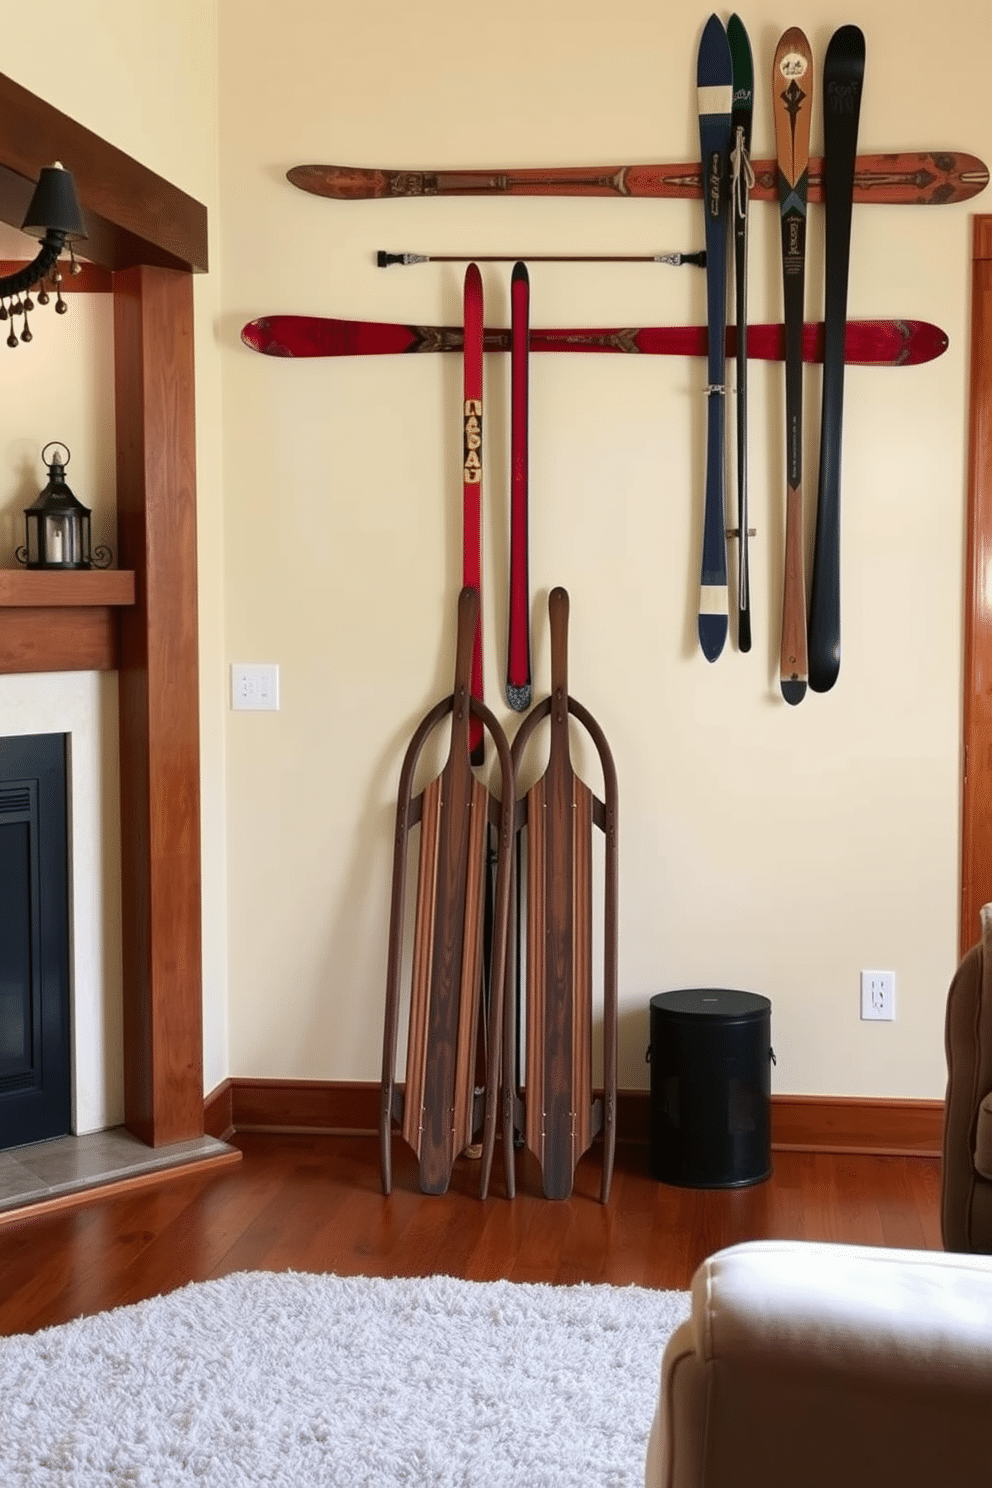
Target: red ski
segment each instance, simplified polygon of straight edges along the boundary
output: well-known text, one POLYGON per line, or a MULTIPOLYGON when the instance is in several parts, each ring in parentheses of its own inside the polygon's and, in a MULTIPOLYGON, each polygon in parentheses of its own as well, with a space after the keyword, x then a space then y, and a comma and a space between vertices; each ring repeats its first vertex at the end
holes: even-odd
MULTIPOLYGON (((471 695, 483 702, 482 621, 482 489, 483 465, 482 431, 483 413, 483 360, 484 320, 482 279, 477 264, 469 263, 464 279, 463 386, 463 586, 477 590, 480 602, 473 646, 471 677, 471 695)), ((484 760, 484 733, 481 719, 473 716, 470 723, 471 764, 480 766, 484 760)))
MULTIPOLYGON (((464 337, 462 327, 420 326, 296 315, 275 315, 255 319, 244 326, 240 338, 249 347, 268 356, 294 358, 463 351, 464 337)), ((688 327, 531 329, 528 342, 532 352, 551 352, 707 356, 707 326, 688 327)), ((920 364, 934 360, 946 351, 949 339, 943 330, 930 323, 916 320, 872 319, 847 321, 845 341, 845 362, 854 365, 896 366, 920 364)), ((749 359, 782 361, 785 354, 785 333, 783 324, 748 325, 747 348, 749 359)), ((803 361, 822 362, 824 337, 823 323, 806 323, 803 328, 803 361)), ((510 352, 511 330, 487 328, 483 333, 483 350, 491 352, 510 352)), ((727 328, 727 356, 736 356, 736 328, 727 328)))
MULTIPOLYGON (((451 195, 511 195, 698 198, 702 196, 701 161, 687 163, 494 170, 400 170, 315 164, 298 165, 286 173, 291 183, 312 194, 342 200, 451 195)), ((987 165, 973 155, 953 150, 921 153, 862 154, 856 161, 853 201, 860 203, 935 205, 965 201, 982 191, 990 181, 987 165)), ((750 192, 751 200, 778 201, 777 164, 773 159, 752 162, 756 180, 750 192)), ((822 158, 809 161, 808 200, 824 201, 822 158)))
POLYGON ((524 712, 530 707, 532 693, 529 610, 528 515, 529 487, 529 343, 529 274, 524 262, 516 262, 511 277, 511 496, 509 611, 506 699, 513 711, 524 712))

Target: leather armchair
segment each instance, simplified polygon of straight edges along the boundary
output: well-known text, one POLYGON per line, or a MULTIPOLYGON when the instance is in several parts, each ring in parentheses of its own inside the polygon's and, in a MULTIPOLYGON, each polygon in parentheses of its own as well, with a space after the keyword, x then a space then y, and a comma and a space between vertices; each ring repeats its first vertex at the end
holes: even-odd
POLYGON ((981 940, 966 954, 951 983, 946 1004, 945 1039, 947 1074, 944 1120, 942 1176, 942 1236, 946 1251, 992 1254, 992 903, 981 910, 981 940))
POLYGON ((646 1488, 881 1488, 971 1488, 990 1479, 989 1423, 992 1418, 992 1257, 783 1241, 761 1241, 724 1249, 703 1262, 692 1280, 692 1316, 673 1333, 663 1354, 660 1397, 647 1452, 646 1488))

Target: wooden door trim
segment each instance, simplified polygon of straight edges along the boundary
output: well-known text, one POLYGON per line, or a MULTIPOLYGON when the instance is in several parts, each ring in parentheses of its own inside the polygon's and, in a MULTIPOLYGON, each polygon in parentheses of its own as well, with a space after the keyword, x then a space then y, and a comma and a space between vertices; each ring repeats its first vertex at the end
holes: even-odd
POLYGON ((980 907, 992 899, 992 214, 974 218, 972 274, 967 533, 964 618, 964 671, 962 737, 962 845, 959 947, 961 956, 978 939, 980 907))
POLYGON ((206 268, 207 219, 204 206, 0 73, 0 220, 19 228, 39 167, 58 158, 72 169, 89 236, 86 255, 113 272, 119 561, 135 575, 135 604, 119 609, 117 619, 75 635, 90 647, 85 660, 99 666, 119 665, 125 1119, 130 1131, 153 1147, 188 1140, 203 1134, 202 979, 201 971, 195 450, 192 270, 206 268))

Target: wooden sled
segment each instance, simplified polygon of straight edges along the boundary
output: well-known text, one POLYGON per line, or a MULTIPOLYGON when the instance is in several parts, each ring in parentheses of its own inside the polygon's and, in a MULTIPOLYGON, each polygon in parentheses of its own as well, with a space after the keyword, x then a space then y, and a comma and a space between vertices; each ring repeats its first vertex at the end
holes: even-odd
POLYGON ((383 1192, 391 1192, 391 1124, 394 1117, 419 1159, 420 1188, 424 1193, 445 1193, 455 1158, 474 1142, 480 1124, 484 1126, 480 1194, 486 1197, 495 1141, 499 1087, 500 1041, 509 901, 514 790, 510 749, 493 713, 470 695, 470 671, 478 605, 477 590, 465 587, 460 593, 454 691, 424 717, 410 741, 401 770, 394 847, 380 1115, 380 1154, 383 1192), (394 1084, 403 956, 408 833, 420 823, 419 868, 410 983, 410 1004, 405 1086, 394 1084), (473 773, 470 763, 469 720, 474 712, 491 735, 500 762, 502 805, 473 773), (452 715, 449 755, 441 774, 412 798, 413 775, 427 737, 448 714, 452 715), (483 926, 489 823, 498 827, 488 1019, 483 1018, 483 926), (485 1070, 484 1086, 476 1090, 477 1061, 485 1070), (480 1022, 486 1030, 484 1055, 478 1048, 480 1022))
MULTIPOLYGON (((504 999, 503 1138, 508 1194, 515 1195, 514 1129, 541 1165, 545 1197, 558 1199, 570 1196, 577 1162, 601 1129, 604 1135, 601 1201, 608 1199, 614 1161, 617 1070, 617 788, 614 761, 602 730, 583 706, 567 694, 568 594, 558 587, 549 596, 553 693, 526 718, 511 748, 514 773, 518 779, 521 757, 539 721, 551 717, 550 758, 544 775, 515 806, 514 830, 528 829, 526 883, 521 886, 526 907, 525 1092, 522 1099, 515 1088, 514 1067, 516 1036, 515 1000, 508 986, 504 999), (594 1101, 592 1083, 592 826, 605 834, 603 1014, 603 1097, 594 1101), (604 800, 599 800, 573 770, 569 752, 569 715, 583 725, 598 750, 604 781, 604 800)), ((516 961, 512 946, 508 967, 516 961)))

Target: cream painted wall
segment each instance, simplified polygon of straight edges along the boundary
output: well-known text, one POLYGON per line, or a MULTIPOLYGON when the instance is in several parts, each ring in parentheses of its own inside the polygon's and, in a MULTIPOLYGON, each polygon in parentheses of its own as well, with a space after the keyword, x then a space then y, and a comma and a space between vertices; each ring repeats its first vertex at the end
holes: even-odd
MULTIPOLYGON (((528 199, 331 203, 294 191, 283 172, 307 159, 396 166, 620 163, 694 156, 694 56, 703 16, 626 0, 618 6, 507 3, 485 18, 446 2, 414 10, 390 1, 367 10, 289 0, 274 14, 258 0, 150 0, 74 7, 57 0, 49 14, 60 48, 20 48, 4 69, 206 203, 210 212, 212 272, 196 280, 206 1089, 227 1075, 373 1080, 379 1070, 392 821, 400 759, 416 719, 449 687, 460 560, 459 359, 451 358, 279 362, 250 354, 237 339, 244 320, 275 310, 427 323, 459 320, 462 268, 375 269, 374 251, 653 252, 701 243, 699 203, 528 199), (273 716, 229 713, 227 665, 236 659, 280 662, 283 709, 273 716)), ((571 688, 602 723, 616 754, 621 786, 621 1083, 646 1087, 647 999, 664 988, 710 983, 753 988, 771 996, 780 1092, 929 1097, 943 1093, 942 998, 956 959, 962 575, 970 227, 974 211, 992 211, 990 197, 928 212, 879 207, 856 212, 850 313, 929 318, 950 333, 951 351, 928 368, 848 371, 844 457, 844 663, 838 689, 790 711, 777 695, 783 468, 781 369, 754 366, 750 386, 755 646, 707 666, 694 646, 703 451, 703 364, 675 359, 535 358, 532 369, 532 581, 536 690, 548 687, 547 590, 563 582, 572 599, 571 688), (898 1021, 870 1026, 858 1021, 858 969, 895 968, 898 1021)), ((986 8, 956 0, 939 12, 868 0, 857 17, 869 43, 862 148, 960 147, 992 160, 992 130, 977 103, 992 54, 986 8), (943 37, 965 30, 974 42, 952 61, 943 37)), ((8 562, 33 454, 55 414, 82 473, 78 493, 98 509, 113 473, 106 394, 69 390, 59 347, 87 313, 77 305, 59 327, 50 316, 5 365, 19 392, 0 420, 2 562, 8 562)), ((704 320, 703 277, 688 269, 533 266, 533 324, 677 324, 704 320)), ((499 702, 506 618, 508 367, 487 359, 486 696, 512 730, 514 718, 499 702)), ((747 14, 761 87, 780 30, 801 23, 819 60, 840 16, 821 3, 798 14, 747 14)), ((751 318, 777 319, 780 295, 776 212, 753 209, 751 318)), ((484 271, 489 323, 508 323, 508 265, 484 271)), ((807 489, 815 488, 818 377, 807 373, 807 489)), ((813 213, 807 310, 818 312, 820 212, 813 213)), ((762 88, 754 151, 771 153, 772 131, 762 88)))
MULTIPOLYGON (((237 340, 245 320, 275 311, 436 324, 460 319, 462 267, 374 268, 374 252, 653 252, 701 245, 699 203, 520 199, 334 203, 293 190, 283 172, 306 160, 397 167, 581 164, 689 159, 697 152, 693 67, 705 11, 629 0, 489 7, 285 3, 221 0, 219 35, 226 659, 281 664, 281 712, 227 715, 231 1074, 373 1080, 380 1062, 392 822, 401 756, 418 717, 449 688, 460 559, 460 360, 440 357, 283 361, 255 356, 237 340)), ((972 214, 992 210, 989 194, 968 205, 925 210, 873 207, 855 213, 850 314, 928 318, 949 332, 950 351, 929 367, 847 372, 843 489, 843 664, 838 688, 790 711, 777 688, 784 473, 782 369, 755 365, 750 378, 755 648, 706 664, 694 644, 704 440, 704 364, 681 359, 533 358, 531 583, 537 694, 548 688, 547 590, 560 582, 571 593, 571 688, 601 722, 615 752, 621 787, 621 1084, 647 1087, 648 998, 661 989, 707 984, 750 988, 770 995, 779 1092, 931 1098, 943 1094, 942 1003, 956 959, 968 293, 972 214), (859 1021, 859 969, 895 969, 898 1019, 890 1026, 859 1021)), ((745 15, 758 67, 755 155, 773 153, 768 78, 776 39, 790 23, 805 27, 819 67, 834 27, 856 18, 868 37, 861 147, 879 150, 958 146, 992 160, 984 86, 992 61, 986 5, 956 0, 940 7, 865 0, 855 18, 812 0, 799 14, 759 6, 745 15)), ((533 265, 533 325, 698 323, 705 319, 703 276, 687 269, 533 265)), ((508 366, 487 359, 485 593, 487 700, 513 729, 500 697, 506 623, 508 366)), ((777 212, 753 208, 751 319, 780 318, 777 212)), ((508 324, 509 265, 484 268, 488 324, 508 324)), ((807 373, 807 490, 815 492, 819 379, 807 373)), ((807 314, 820 310, 822 212, 812 212, 807 314)))
MULTIPOLYGON (((224 727, 225 721, 220 353, 217 341, 220 299, 218 199, 216 9, 214 0, 145 0, 138 6, 103 0, 81 5, 55 0, 45 9, 45 39, 11 48, 1 65, 7 74, 206 204, 210 225, 211 272, 195 279, 201 751, 202 787, 205 1086, 209 1090, 228 1073, 226 983, 227 944, 224 727)), ((2 345, 3 408, 0 414, 0 563, 8 566, 23 535, 22 508, 44 481, 39 448, 50 438, 64 438, 73 450, 69 484, 94 513, 94 536, 107 536, 100 523, 112 526, 114 474, 112 314, 109 299, 78 295, 65 318, 38 310, 33 344, 13 350, 2 345)), ((77 690, 88 696, 85 680, 53 676, 32 680, 0 677, 0 726, 12 732, 31 731, 26 699, 40 720, 62 715, 77 690)), ((103 1035, 116 1045, 99 1107, 80 1117, 81 1129, 120 1120, 119 1012, 103 1035)), ((35 249, 21 234, 7 234, 2 242, 5 255, 30 257, 35 249)), ((117 788, 93 768, 89 786, 105 798, 117 788)), ((95 918, 86 935, 97 940, 120 932, 95 918)), ((99 859, 89 847, 76 875, 97 873, 99 859)), ((105 889, 110 892, 120 869, 111 852, 105 889)), ((119 971, 119 948, 111 943, 104 952, 119 971)), ((101 705, 97 725, 108 728, 106 708, 101 705)), ((77 924, 77 982, 81 930, 77 924)))

